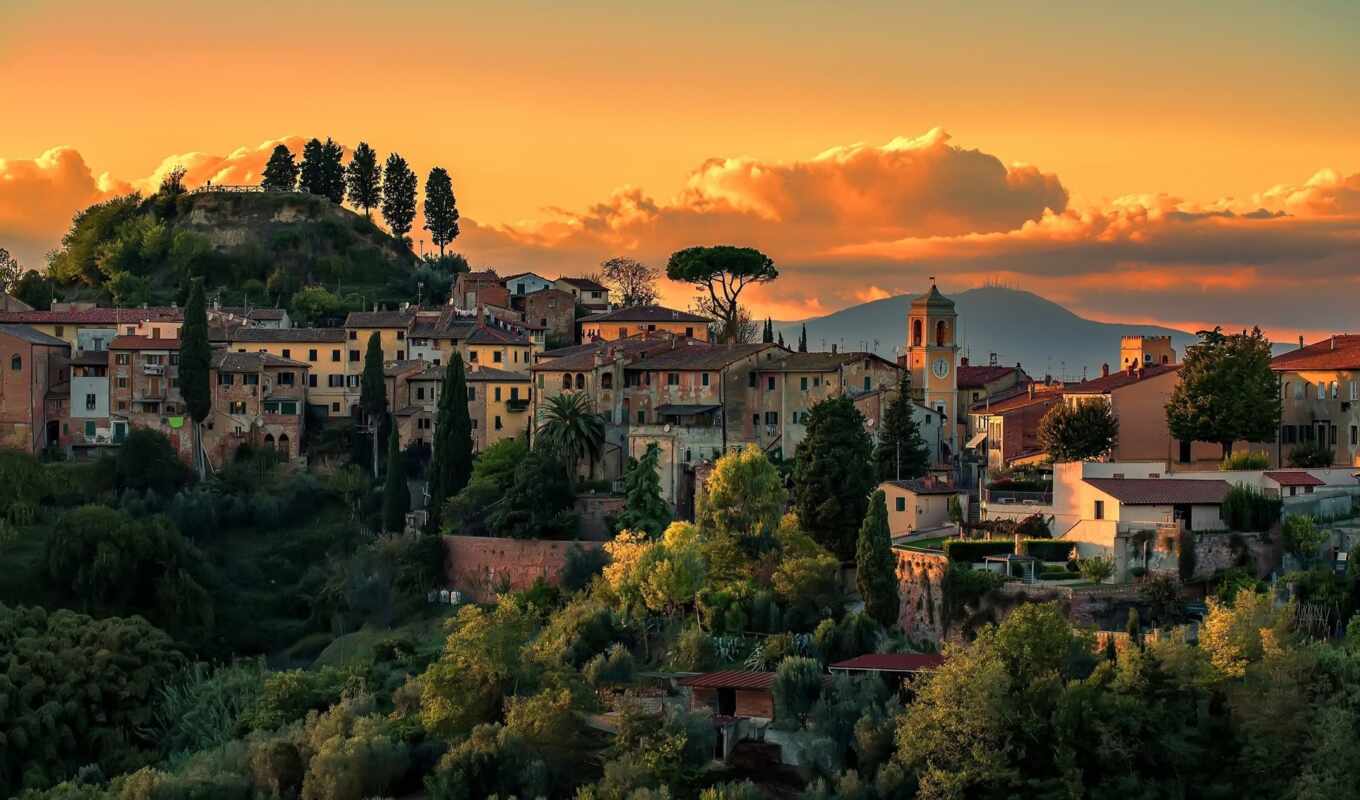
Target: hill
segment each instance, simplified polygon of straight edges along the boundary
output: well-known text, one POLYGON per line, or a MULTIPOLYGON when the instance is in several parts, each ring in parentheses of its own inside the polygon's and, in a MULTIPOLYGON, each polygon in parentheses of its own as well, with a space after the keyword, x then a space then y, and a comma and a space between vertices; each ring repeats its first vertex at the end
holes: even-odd
MULTIPOLYGON (((956 304, 963 352, 974 363, 985 364, 993 352, 1001 365, 1021 364, 1031 375, 1080 379, 1084 368, 1088 375, 1097 375, 1103 363, 1118 363, 1120 337, 1127 335, 1170 335, 1179 354, 1196 339, 1191 333, 1153 325, 1127 325, 1086 319, 1051 301, 1030 292, 996 287, 970 289, 950 296, 956 304)), ((829 349, 834 342, 840 349, 871 350, 894 359, 905 342, 907 312, 913 295, 900 295, 847 308, 826 316, 800 321, 774 323, 787 342, 796 343, 801 325, 807 323, 809 349, 829 349)))
POLYGON ((297 192, 249 192, 212 190, 170 194, 128 195, 93 205, 76 215, 60 249, 51 258, 48 269, 59 294, 123 304, 165 303, 176 298, 189 277, 203 277, 209 287, 224 287, 231 295, 246 292, 254 303, 285 301, 304 286, 320 285, 349 294, 357 291, 376 301, 394 295, 407 300, 415 286, 407 286, 419 261, 406 246, 373 222, 320 196, 297 192))

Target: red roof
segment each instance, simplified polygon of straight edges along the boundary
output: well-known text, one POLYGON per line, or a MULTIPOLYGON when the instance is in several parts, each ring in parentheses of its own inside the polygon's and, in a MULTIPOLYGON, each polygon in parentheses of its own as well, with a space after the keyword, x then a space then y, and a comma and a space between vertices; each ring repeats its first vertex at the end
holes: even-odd
POLYGON ((1084 482, 1113 497, 1121 503, 1128 505, 1163 505, 1186 504, 1214 505, 1222 503, 1230 488, 1226 481, 1217 479, 1137 478, 1132 479, 1118 478, 1087 478, 1084 482))
POLYGON ((769 690, 774 677, 774 672, 734 671, 718 671, 682 678, 677 682, 682 686, 719 689, 724 688, 769 690))
POLYGON ((1338 335, 1283 354, 1272 359, 1271 366, 1274 371, 1353 369, 1360 368, 1360 335, 1338 335))
POLYGON ((1113 391, 1142 381, 1177 371, 1181 365, 1169 365, 1155 364, 1131 370, 1112 371, 1107 375, 1070 385, 1064 390, 1070 394, 1108 394, 1113 391))
POLYGON ((867 654, 828 665, 831 670, 852 670, 898 672, 913 672, 936 669, 944 664, 946 657, 939 654, 867 654))
POLYGON ((115 337, 110 341, 109 349, 135 350, 178 350, 181 346, 181 340, 176 338, 156 338, 145 336, 135 336, 125 335, 115 337))
POLYGON ((975 403, 970 408, 971 413, 988 414, 1002 414, 1037 404, 1053 405, 1062 400, 1061 384, 1046 389, 1044 384, 1032 384, 1035 388, 1034 395, 1030 395, 1028 385, 1019 387, 1005 394, 975 403))
POLYGON ((1301 470, 1287 470, 1285 471, 1265 471, 1264 476, 1274 481, 1281 486, 1324 486, 1325 482, 1309 473, 1301 470))
POLYGON ((134 323, 141 321, 181 321, 183 317, 182 311, 174 308, 155 307, 145 308, 98 308, 72 309, 49 311, 0 312, 0 322, 27 324, 67 324, 108 325, 134 323))

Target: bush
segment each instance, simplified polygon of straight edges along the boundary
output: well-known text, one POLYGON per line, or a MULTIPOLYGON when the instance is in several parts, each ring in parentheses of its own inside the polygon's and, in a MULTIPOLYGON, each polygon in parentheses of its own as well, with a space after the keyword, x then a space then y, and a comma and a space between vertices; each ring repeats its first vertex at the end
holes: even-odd
POLYGON ((574 543, 566 552, 564 564, 560 576, 560 585, 563 591, 570 593, 578 591, 588 586, 595 577, 601 573, 608 562, 608 554, 601 548, 596 547, 586 548, 574 543))
POLYGON ((1333 450, 1322 442, 1300 444, 1290 450, 1289 461, 1292 466, 1301 467, 1327 468, 1333 466, 1335 454, 1333 450))
POLYGON ((256 705, 263 691, 266 674, 263 659, 213 668, 203 663, 194 664, 174 680, 160 687, 154 710, 153 730, 163 753, 170 754, 203 750, 223 745, 245 732, 240 723, 244 715, 256 705))
POLYGON ((1278 498, 1268 497, 1254 487, 1238 483, 1230 489, 1223 502, 1221 509, 1222 517, 1231 529, 1242 531, 1266 531, 1279 520, 1282 509, 1282 501, 1278 498))
POLYGON ((1067 562, 1074 554, 1074 543, 1049 539, 1039 539, 1037 540, 1024 540, 1022 544, 1027 554, 1046 562, 1067 562))
POLYGON ((998 555, 1008 555, 1014 553, 1014 542, 993 540, 987 541, 979 541, 951 539, 944 542, 944 552, 951 562, 970 563, 979 562, 983 560, 985 556, 998 555))
POLYGON ((1101 583, 1113 575, 1115 568, 1114 561, 1109 558, 1096 556, 1082 559, 1079 563, 1079 569, 1082 576, 1085 580, 1095 583, 1101 583))
POLYGON ((189 470, 180 460, 173 446, 164 434, 150 428, 133 428, 119 449, 115 464, 115 482, 120 490, 132 489, 140 491, 152 490, 162 496, 170 496, 191 477, 189 470))
POLYGON ((821 695, 824 683, 821 665, 814 659, 798 656, 791 656, 783 660, 776 669, 771 688, 774 700, 776 721, 784 725, 802 728, 821 695))
POLYGON ((670 653, 670 663, 673 668, 684 671, 700 672, 712 669, 716 661, 715 647, 711 636, 696 624, 686 626, 676 638, 670 653))
POLYGON ((587 682, 592 686, 597 688, 605 686, 628 683, 633 679, 635 664, 631 653, 622 644, 616 643, 605 653, 596 654, 584 667, 583 674, 587 682))
POLYGON ((1183 530, 1180 534, 1178 544, 1178 576, 1183 583, 1188 583, 1193 580, 1198 565, 1196 547, 1196 541, 1193 533, 1183 530))
POLYGON ((1258 452, 1246 451, 1234 453, 1224 458, 1219 467, 1220 471, 1247 471, 1268 469, 1270 465, 1269 455, 1265 451, 1258 452))
POLYGON ((1317 555, 1317 551, 1328 538, 1328 534, 1317 527, 1315 518, 1308 515, 1294 515, 1285 519, 1282 529, 1282 542, 1286 551, 1301 559, 1308 559, 1317 555))

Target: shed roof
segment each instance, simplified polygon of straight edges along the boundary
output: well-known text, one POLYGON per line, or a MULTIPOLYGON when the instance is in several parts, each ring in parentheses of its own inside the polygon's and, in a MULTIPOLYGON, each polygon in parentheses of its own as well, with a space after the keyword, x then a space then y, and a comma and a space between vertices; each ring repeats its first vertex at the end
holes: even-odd
POLYGON ((738 671, 718 671, 682 678, 677 682, 682 686, 720 689, 724 688, 769 690, 774 677, 774 672, 738 671))
POLYGON ((1134 478, 1086 478, 1085 483, 1110 495, 1124 505, 1166 505, 1185 504, 1216 505, 1222 503, 1230 488, 1226 481, 1218 479, 1134 478))
POLYGON ((850 670, 892 672, 915 672, 935 669, 943 665, 946 660, 945 656, 938 654, 895 653, 891 654, 867 654, 828 665, 830 670, 850 670))
POLYGON ((1282 470, 1278 471, 1264 471, 1264 476, 1274 481, 1281 486, 1321 486, 1326 485, 1324 481, 1303 470, 1282 470))

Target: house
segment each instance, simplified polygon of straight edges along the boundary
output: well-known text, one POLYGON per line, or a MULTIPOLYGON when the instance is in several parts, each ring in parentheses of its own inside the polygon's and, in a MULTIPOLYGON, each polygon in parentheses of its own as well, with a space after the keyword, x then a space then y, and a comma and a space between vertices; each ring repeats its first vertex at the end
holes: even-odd
POLYGON ((967 518, 969 499, 967 492, 949 483, 932 476, 919 479, 883 481, 878 488, 884 492, 887 506, 890 535, 896 537, 923 530, 943 528, 951 524, 949 509, 951 499, 956 500, 963 515, 967 518))
POLYGON ((179 309, 162 307, 122 308, 100 308, 87 303, 53 303, 52 309, 45 311, 22 311, 0 312, 0 324, 21 324, 67 342, 74 352, 88 350, 105 350, 115 335, 145 336, 155 338, 177 338, 184 317, 179 309))
POLYGON ((416 312, 409 307, 395 310, 382 310, 351 312, 347 315, 344 326, 346 332, 347 348, 346 362, 351 372, 361 373, 369 340, 374 333, 378 334, 384 362, 406 360, 408 356, 407 332, 416 317, 416 312))
POLYGON ((286 459, 300 454, 305 432, 305 411, 308 364, 298 360, 282 358, 268 353, 219 351, 213 354, 211 365, 212 409, 204 423, 203 444, 210 461, 216 464, 225 464, 242 444, 274 449, 286 459))
POLYGON ((550 346, 571 345, 576 339, 575 297, 568 292, 550 286, 522 297, 512 296, 512 304, 521 311, 525 324, 534 324, 543 329, 545 333, 545 338, 551 340, 550 346))
POLYGON ((69 402, 67 407, 68 429, 63 432, 62 443, 70 447, 73 453, 86 454, 101 448, 121 443, 128 433, 127 420, 114 420, 110 409, 109 352, 89 350, 76 353, 70 360, 71 374, 69 385, 69 402))
POLYGON ((1336 335, 1303 347, 1302 338, 1299 348, 1275 357, 1270 365, 1280 381, 1282 402, 1281 425, 1273 455, 1277 464, 1289 463, 1290 451, 1301 446, 1324 446, 1332 450, 1335 464, 1360 466, 1360 335, 1336 335))
POLYGON ((582 277, 572 277, 562 276, 555 281, 555 287, 571 294, 577 303, 592 311, 603 311, 609 308, 609 289, 593 279, 582 277))
MULTIPOLYGON (((764 428, 757 428, 757 440, 764 449, 791 458, 806 434, 807 415, 811 407, 830 397, 845 394, 873 408, 867 410, 880 409, 896 395, 902 372, 896 364, 872 353, 860 352, 781 352, 776 357, 758 364, 752 400, 752 413, 760 413, 764 428)), ((881 425, 881 414, 865 413, 866 425, 872 434, 881 425)))
POLYGON ((528 372, 511 371, 480 364, 471 364, 466 373, 466 380, 474 450, 478 452, 499 441, 523 435, 528 428, 533 394, 532 378, 528 372))
POLYGON ((464 362, 469 365, 479 364, 503 370, 527 370, 533 363, 534 344, 529 337, 512 331, 501 325, 482 322, 474 325, 462 343, 462 353, 464 362))
POLYGON ((360 369, 356 372, 345 359, 347 333, 343 328, 240 327, 229 330, 224 336, 226 349, 241 353, 253 352, 266 353, 281 359, 305 362, 308 366, 306 393, 306 403, 331 417, 348 417, 352 405, 358 402, 360 369))
POLYGON ((1062 384, 1041 384, 1031 382, 1004 395, 990 396, 970 409, 971 428, 976 431, 965 444, 965 449, 979 454, 976 463, 984 470, 1001 470, 1046 456, 1039 440, 1039 429, 1042 419, 1053 407, 1062 402, 1062 384))
POLYGON ((178 366, 181 341, 177 338, 157 338, 133 335, 119 335, 109 344, 110 374, 109 402, 112 420, 127 422, 129 427, 149 427, 164 431, 185 460, 191 460, 192 444, 187 432, 181 437, 185 409, 178 382, 178 366))
POLYGON ((581 341, 588 341, 596 338, 610 340, 625 338, 635 333, 663 331, 676 335, 708 341, 709 337, 709 319, 692 313, 652 305, 623 308, 592 314, 581 318, 577 321, 581 329, 581 341))
POLYGON ((460 314, 453 306, 447 306, 438 312, 418 311, 407 333, 407 354, 410 358, 423 360, 435 365, 447 364, 453 352, 463 353, 463 344, 477 325, 475 315, 460 314))
POLYGON ((1231 487, 1226 480, 1201 480, 1185 478, 1085 478, 1084 483, 1089 490, 1084 493, 1091 507, 1089 518, 1095 520, 1109 520, 1119 524, 1167 525, 1177 524, 1191 531, 1223 530, 1227 527, 1220 513, 1220 508, 1231 487))
POLYGON ((494 270, 459 273, 455 279, 449 302, 453 306, 465 311, 472 311, 480 306, 493 305, 506 308, 510 307, 510 293, 502 283, 500 278, 494 270))
POLYGON ((512 298, 523 297, 554 287, 553 281, 531 272, 525 272, 505 277, 501 283, 512 298))
MULTIPOLYGON (((957 371, 958 388, 962 404, 970 406, 987 403, 990 399, 1009 396, 1032 381, 1018 363, 1013 367, 997 365, 993 354, 992 363, 985 365, 972 365, 968 357, 961 357, 957 371)), ((970 425, 968 432, 971 436, 978 431, 970 425)))
POLYGON ((275 329, 286 329, 292 327, 292 321, 286 309, 221 306, 215 302, 208 312, 209 321, 230 322, 254 328, 275 329))
POLYGON ((772 721, 775 717, 775 707, 772 692, 774 672, 734 671, 719 671, 690 676, 679 679, 678 684, 689 690, 690 697, 689 706, 692 711, 711 710, 716 717, 744 717, 772 721))
POLYGON ((64 389, 68 379, 68 363, 71 351, 69 342, 26 325, 0 324, 0 447, 8 447, 34 453, 59 443, 61 436, 61 416, 50 415, 49 395, 64 389))

